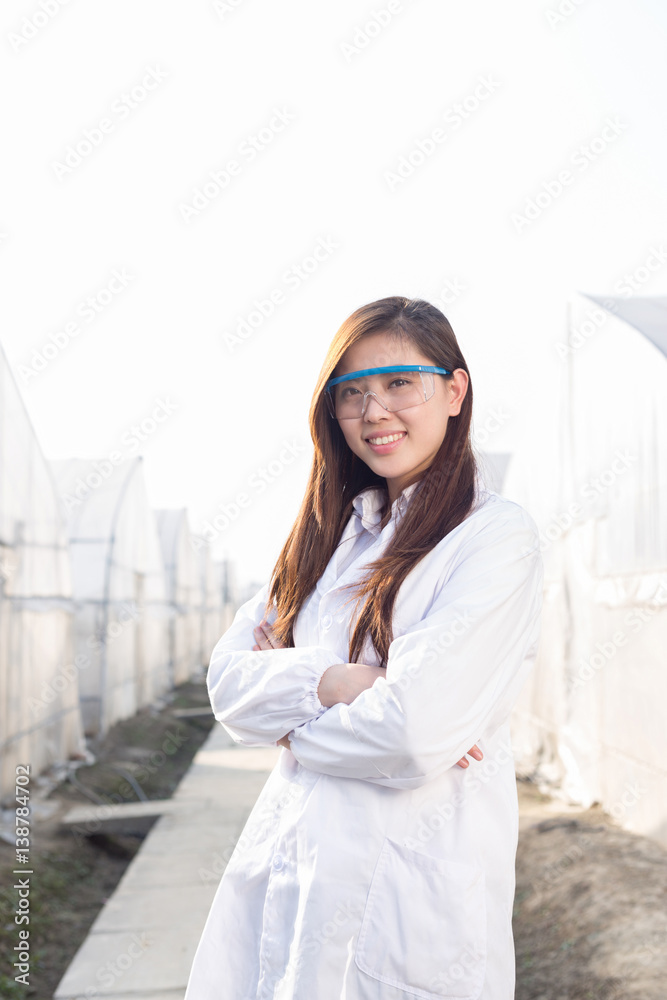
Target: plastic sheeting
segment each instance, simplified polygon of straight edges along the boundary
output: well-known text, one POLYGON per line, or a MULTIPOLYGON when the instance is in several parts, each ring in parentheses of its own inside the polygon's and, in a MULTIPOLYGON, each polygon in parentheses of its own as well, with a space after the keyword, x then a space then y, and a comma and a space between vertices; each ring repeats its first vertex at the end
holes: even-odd
POLYGON ((202 536, 192 535, 199 571, 199 600, 200 604, 199 647, 199 663, 207 669, 213 648, 228 626, 222 603, 223 596, 219 581, 220 577, 219 568, 212 559, 210 548, 202 536))
POLYGON ((85 753, 79 714, 78 693, 78 672, 73 663, 73 614, 71 570, 65 528, 51 471, 43 456, 17 386, 3 352, 0 347, 0 723, 0 796, 13 798, 16 765, 29 763, 32 776, 51 765, 85 753))
POLYGON ((567 800, 587 806, 596 801, 627 828, 667 843, 667 732, 665 721, 667 686, 667 297, 620 299, 577 295, 571 304, 568 330, 555 352, 562 362, 558 438, 536 442, 531 459, 518 457, 508 470, 506 494, 525 504, 539 526, 545 565, 545 587, 542 636, 537 662, 512 719, 517 763, 567 800))
POLYGON ((114 722, 128 717, 163 694, 169 686, 167 643, 168 615, 164 571, 155 516, 149 505, 144 482, 142 456, 113 465, 110 461, 73 458, 51 462, 66 518, 71 552, 75 609, 75 652, 82 662, 79 684, 82 717, 86 735, 103 735, 114 722))
POLYGON ((192 678, 202 676, 204 667, 201 636, 201 618, 202 590, 200 560, 197 543, 189 528, 186 508, 174 509, 159 509, 154 511, 158 526, 167 584, 167 594, 169 605, 169 670, 172 685, 178 685, 192 678))
MULTIPOLYGON (((242 602, 239 598, 239 588, 236 576, 236 563, 228 558, 224 558, 213 562, 218 590, 222 597, 223 617, 226 623, 229 616, 229 624, 231 624, 238 608, 242 602)), ((250 596, 257 592, 261 585, 260 584, 250 596)), ((229 625, 225 625, 225 630, 229 625)))

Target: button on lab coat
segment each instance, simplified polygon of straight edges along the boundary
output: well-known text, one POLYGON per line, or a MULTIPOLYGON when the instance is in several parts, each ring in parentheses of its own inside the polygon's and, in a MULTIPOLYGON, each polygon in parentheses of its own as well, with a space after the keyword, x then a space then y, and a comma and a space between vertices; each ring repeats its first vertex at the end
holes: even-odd
MULTIPOLYGON (((393 501, 390 521, 380 529, 380 490, 369 486, 354 499, 354 510, 326 570, 301 611, 294 629, 295 647, 253 652, 253 629, 264 616, 269 584, 243 605, 212 652, 207 681, 214 714, 237 743, 249 746, 273 745, 288 732, 292 749, 283 749, 254 806, 220 881, 192 966, 186 1000, 405 1000, 412 997, 469 1000, 513 1000, 516 961, 511 927, 518 807, 508 715, 535 660, 539 638, 543 572, 537 526, 522 506, 480 486, 472 512, 412 569, 398 592, 385 674, 350 703, 324 708, 316 693, 326 668, 347 660, 352 591, 338 588, 364 576, 364 568, 386 548, 418 482, 393 501), (477 741, 485 756, 464 769, 455 764, 477 741)), ((358 662, 381 665, 368 641, 358 662)))

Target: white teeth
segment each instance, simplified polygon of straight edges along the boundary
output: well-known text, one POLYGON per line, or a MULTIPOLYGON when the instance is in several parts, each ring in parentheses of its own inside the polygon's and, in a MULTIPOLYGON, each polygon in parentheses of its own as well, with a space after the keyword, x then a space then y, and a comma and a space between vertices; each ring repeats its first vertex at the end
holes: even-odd
POLYGON ((376 445, 389 443, 399 439, 404 436, 404 432, 386 436, 375 438, 368 438, 369 442, 376 445))

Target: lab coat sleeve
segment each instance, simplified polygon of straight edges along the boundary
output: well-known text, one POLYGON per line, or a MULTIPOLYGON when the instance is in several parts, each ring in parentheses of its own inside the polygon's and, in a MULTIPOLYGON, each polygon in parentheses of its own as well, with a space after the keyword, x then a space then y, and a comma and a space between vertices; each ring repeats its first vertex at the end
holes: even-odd
MULTIPOLYGON (((253 629, 265 616, 269 585, 265 584, 257 594, 238 609, 231 625, 216 644, 212 652, 207 673, 207 686, 214 715, 236 742, 248 746, 273 745, 295 726, 316 717, 326 710, 317 696, 317 689, 323 673, 329 666, 340 662, 340 657, 330 650, 316 645, 269 650, 253 651, 251 647, 256 644, 253 629)), ((275 621, 276 613, 274 607, 266 617, 269 622, 275 621)))
POLYGON ((348 704, 338 703, 316 718, 300 724, 289 735, 291 752, 304 767, 332 775, 356 778, 395 788, 416 788, 453 766, 478 741, 492 734, 506 721, 534 661, 539 640, 543 573, 538 531, 531 517, 518 504, 511 504, 463 542, 456 565, 436 595, 424 618, 390 643, 385 674, 348 704))

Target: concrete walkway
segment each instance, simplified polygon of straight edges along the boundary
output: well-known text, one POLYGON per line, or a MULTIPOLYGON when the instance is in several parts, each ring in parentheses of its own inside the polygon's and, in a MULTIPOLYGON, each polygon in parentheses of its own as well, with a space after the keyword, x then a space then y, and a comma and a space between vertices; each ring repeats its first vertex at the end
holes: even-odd
POLYGON ((173 802, 178 805, 156 822, 113 893, 97 917, 53 995, 59 1000, 103 997, 107 1000, 183 1000, 192 960, 221 875, 252 808, 281 751, 281 747, 251 748, 237 745, 217 722, 174 793, 173 802))

